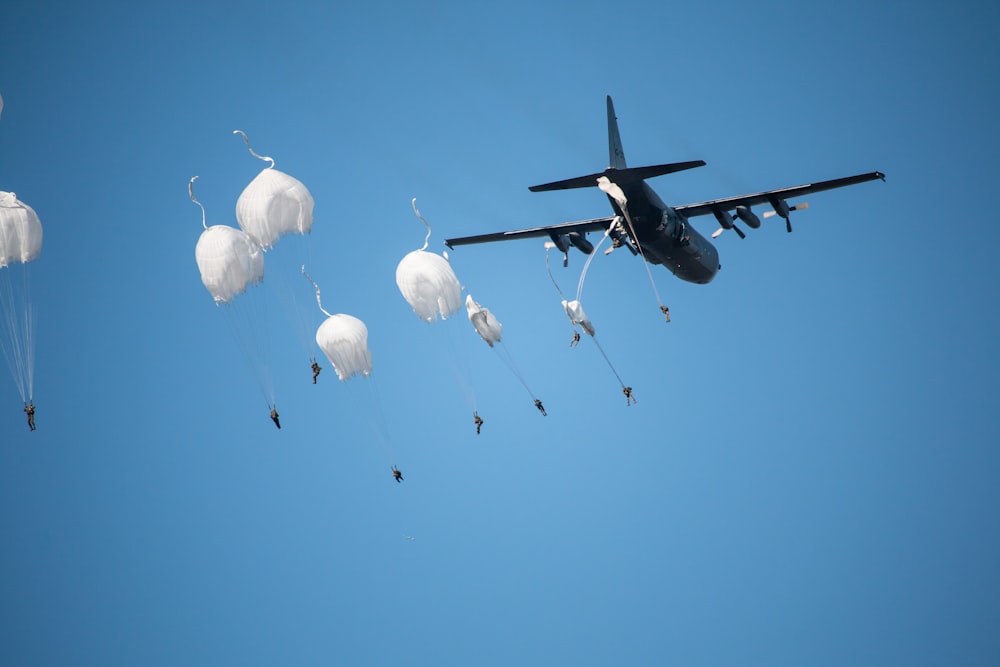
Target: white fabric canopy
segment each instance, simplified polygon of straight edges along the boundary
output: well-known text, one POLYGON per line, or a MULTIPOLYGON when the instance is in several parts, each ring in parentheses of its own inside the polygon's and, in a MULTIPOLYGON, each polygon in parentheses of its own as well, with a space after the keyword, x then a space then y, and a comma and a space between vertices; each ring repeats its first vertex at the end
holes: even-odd
POLYGON ((236 206, 236 214, 239 226, 265 250, 270 249, 281 235, 292 233, 305 234, 310 232, 313 219, 314 200, 306 187, 297 179, 276 169, 266 167, 246 187, 239 197, 236 206))
POLYGON ((466 302, 466 306, 469 319, 472 323, 477 332, 490 347, 501 340, 502 329, 502 325, 492 314, 489 310, 483 307, 472 299, 471 295, 467 295, 466 302))
POLYGON ((321 324, 316 333, 316 342, 334 367, 340 380, 345 381, 356 373, 366 377, 372 372, 372 356, 367 344, 368 331, 366 326, 360 319, 344 314, 336 314, 329 317, 321 324))
POLYGON ((0 269, 14 263, 24 263, 32 261, 40 255, 43 235, 42 226, 36 213, 31 207, 17 200, 14 193, 0 191, 0 269))
POLYGON ((574 325, 580 325, 587 334, 591 336, 595 336, 595 330, 591 322, 587 317, 581 303, 577 300, 569 301, 563 300, 562 304, 569 318, 574 325))
POLYGON ((214 225, 203 231, 196 245, 195 254, 203 283, 217 303, 229 303, 234 298, 245 291, 247 287, 262 281, 264 276, 264 255, 259 246, 243 231, 224 225, 214 225))
POLYGON ((421 250, 417 250, 407 254, 398 264, 396 272, 396 283, 404 298, 420 318, 429 323, 434 321, 438 316, 445 319, 456 312, 461 306, 461 286, 449 262, 439 255, 421 250))

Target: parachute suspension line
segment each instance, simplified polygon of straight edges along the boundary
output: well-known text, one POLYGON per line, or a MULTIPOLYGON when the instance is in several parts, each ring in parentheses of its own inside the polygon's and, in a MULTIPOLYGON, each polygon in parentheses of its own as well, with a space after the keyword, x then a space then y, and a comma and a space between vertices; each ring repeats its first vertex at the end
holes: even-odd
POLYGON ((521 372, 520 372, 504 342, 500 340, 493 347, 497 355, 503 362, 513 373, 527 391, 533 400, 538 400, 532 391, 521 372))
MULTIPOLYGON (((635 232, 627 207, 627 199, 622 189, 616 184, 605 176, 600 176, 597 180, 597 186, 617 203, 628 225, 629 231, 643 261, 652 288, 660 309, 665 314, 668 312, 661 299, 655 284, 648 262, 645 257, 642 247, 635 232)), ((667 320, 669 323, 669 316, 667 320)))
POLYGON ((551 281, 561 298, 565 301, 565 297, 557 283, 551 271, 549 259, 549 251, 556 245, 551 242, 545 242, 546 256, 546 269, 551 281))
POLYGON ((370 438, 385 459, 386 463, 393 465, 398 462, 389 432, 387 420, 381 407, 381 401, 377 384, 373 375, 368 375, 341 382, 348 394, 353 407, 352 411, 354 415, 360 416, 371 434, 370 438))
POLYGON ((34 356, 33 313, 29 296, 28 266, 8 266, 0 271, 0 303, 3 307, 6 335, 0 337, 0 344, 9 367, 23 401, 27 404, 33 396, 33 368, 34 356), (15 276, 21 274, 19 283, 15 286, 15 276))
POLYGON ((188 187, 189 192, 189 196, 192 202, 196 204, 201 208, 203 228, 207 230, 206 215, 204 207, 199 200, 196 199, 193 193, 193 185, 195 181, 199 178, 199 176, 195 176, 190 179, 188 187))
POLYGON ((604 235, 587 259, 581 273, 575 300, 580 301, 582 297, 582 293, 584 282, 586 276, 592 261, 597 254, 599 248, 610 235, 611 228, 610 224, 604 235))
MULTIPOLYGON (((472 374, 466 337, 458 337, 457 326, 449 326, 444 321, 443 328, 447 331, 448 343, 447 348, 438 351, 447 360, 456 383, 461 389, 466 402, 474 413, 478 410, 477 397, 470 378, 472 374)), ((440 344, 435 345, 440 348, 440 344)))
POLYGON ((301 272, 304 277, 312 284, 315 290, 317 303, 321 312, 322 312, 329 317, 333 317, 330 313, 323 308, 321 301, 321 296, 320 289, 313 279, 309 275, 306 271, 304 264, 301 268, 301 272))
POLYGON ((35 359, 35 337, 34 328, 35 320, 32 300, 27 297, 30 293, 30 271, 29 267, 25 267, 24 275, 24 290, 25 302, 24 311, 25 315, 24 324, 26 364, 27 390, 29 403, 33 402, 33 392, 35 359))
POLYGON ((429 239, 431 235, 431 228, 429 224, 423 216, 422 216, 417 208, 416 202, 416 198, 413 198, 411 202, 412 207, 416 215, 423 223, 427 229, 427 235, 426 233, 424 244, 420 250, 424 250, 428 247, 429 239))
POLYGON ((656 286, 649 264, 644 255, 641 244, 639 242, 626 207, 622 207, 625 219, 628 224, 630 233, 640 254, 653 291, 661 312, 666 312, 665 307, 656 286))
POLYGON ((610 360, 600 344, 596 338, 597 337, 592 336, 593 341, 602 355, 618 381, 622 388, 625 389, 626 386, 610 360))
POLYGON ((270 162, 269 168, 274 168, 275 162, 273 158, 266 156, 262 156, 256 153, 251 147, 246 133, 241 130, 234 130, 232 134, 237 134, 241 135, 251 155, 256 158, 266 162, 270 162))
POLYGON ((275 406, 275 389, 269 361, 270 339, 267 329, 267 307, 265 295, 262 291, 263 285, 257 285, 239 297, 217 306, 223 311, 230 333, 236 341, 269 409, 275 406))

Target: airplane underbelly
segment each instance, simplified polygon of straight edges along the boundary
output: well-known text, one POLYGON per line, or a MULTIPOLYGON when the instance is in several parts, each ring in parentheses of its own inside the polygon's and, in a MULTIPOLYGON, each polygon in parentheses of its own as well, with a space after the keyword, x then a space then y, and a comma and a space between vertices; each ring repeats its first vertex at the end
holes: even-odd
POLYGON ((694 230, 688 227, 688 233, 680 240, 662 233, 650 242, 641 244, 649 262, 663 265, 680 279, 697 284, 707 284, 714 278, 719 268, 718 253, 715 247, 694 230))

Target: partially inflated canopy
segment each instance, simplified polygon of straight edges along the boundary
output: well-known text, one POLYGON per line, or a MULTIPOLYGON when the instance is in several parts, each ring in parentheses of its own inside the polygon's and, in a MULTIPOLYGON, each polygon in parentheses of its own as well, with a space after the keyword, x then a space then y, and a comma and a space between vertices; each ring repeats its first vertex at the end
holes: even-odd
POLYGON ((492 314, 489 310, 483 307, 472 299, 471 295, 467 295, 466 302, 467 313, 470 321, 473 325, 477 332, 490 347, 493 347, 495 342, 500 342, 502 331, 502 325, 492 314))
POLYGON ((562 300, 562 304, 569 318, 574 325, 580 325, 587 334, 591 336, 595 336, 595 330, 592 323, 588 318, 579 300, 570 301, 562 300))

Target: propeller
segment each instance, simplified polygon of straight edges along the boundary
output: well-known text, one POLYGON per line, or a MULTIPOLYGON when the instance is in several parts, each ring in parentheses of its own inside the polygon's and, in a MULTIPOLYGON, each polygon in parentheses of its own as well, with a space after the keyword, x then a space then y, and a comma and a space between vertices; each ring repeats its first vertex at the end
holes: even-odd
POLYGON ((727 211, 720 209, 716 209, 712 212, 720 224, 720 228, 715 231, 712 235, 713 239, 717 238, 727 229, 734 229, 741 239, 746 239, 744 232, 736 225, 732 215, 727 211))
POLYGON ((807 209, 809 205, 807 201, 793 206, 789 206, 782 200, 778 200, 779 203, 775 205, 775 210, 768 211, 764 212, 763 217, 767 218, 775 216, 780 216, 785 220, 787 232, 791 233, 792 229, 789 212, 793 211, 807 209))

